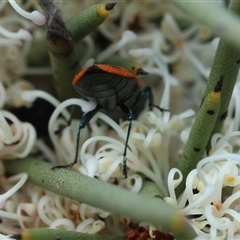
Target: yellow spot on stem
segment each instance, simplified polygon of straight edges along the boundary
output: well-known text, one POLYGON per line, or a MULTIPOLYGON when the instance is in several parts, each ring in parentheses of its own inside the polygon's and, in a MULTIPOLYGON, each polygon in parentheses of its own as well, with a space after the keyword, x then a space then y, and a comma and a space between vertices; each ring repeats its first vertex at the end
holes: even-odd
POLYGON ((98 9, 98 14, 103 17, 107 17, 109 14, 109 12, 106 8, 106 4, 99 4, 98 9))
POLYGON ((170 228, 173 232, 181 232, 185 227, 186 223, 186 219, 184 218, 185 217, 179 214, 175 214, 172 219, 171 225, 170 228))
POLYGON ((221 93, 222 92, 210 92, 212 93, 208 93, 210 94, 206 97, 209 98, 211 102, 216 103, 218 103, 220 101, 221 93))
POLYGON ((30 240, 31 238, 30 233, 29 235, 30 232, 26 230, 22 232, 21 240, 30 240))

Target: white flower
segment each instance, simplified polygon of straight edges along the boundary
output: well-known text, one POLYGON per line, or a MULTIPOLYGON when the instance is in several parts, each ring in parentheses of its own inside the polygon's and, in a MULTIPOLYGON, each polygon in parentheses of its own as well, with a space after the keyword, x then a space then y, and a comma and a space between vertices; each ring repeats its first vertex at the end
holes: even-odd
MULTIPOLYGON (((162 29, 164 36, 173 43, 177 51, 182 51, 180 52, 182 53, 177 55, 181 58, 187 58, 192 65, 197 69, 197 71, 207 79, 209 74, 209 68, 206 68, 199 59, 196 53, 202 54, 202 51, 207 52, 206 48, 210 44, 202 44, 195 41, 189 41, 190 36, 194 34, 198 29, 198 27, 194 24, 186 30, 185 31, 181 31, 174 18, 171 14, 165 14, 164 18, 162 22, 162 29), (195 54, 194 51, 196 52, 195 54)), ((211 57, 210 55, 211 59, 215 51, 212 51, 212 55, 211 57)), ((209 59, 209 57, 207 58, 204 59, 209 59)))
MULTIPOLYGON (((169 197, 164 198, 166 202, 182 210, 182 211, 188 218, 191 225, 192 225, 198 236, 196 239, 237 239, 240 219, 240 213, 239 202, 240 196, 239 192, 240 186, 240 173, 239 169, 240 161, 240 157, 238 154, 228 153, 227 150, 224 150, 226 139, 240 134, 237 131, 236 133, 228 136, 223 136, 219 137, 217 144, 219 144, 213 155, 204 158, 198 163, 197 168, 191 171, 188 175, 186 181, 186 188, 178 200, 176 197, 174 188, 175 189, 182 180, 182 173, 177 169, 171 169, 168 178, 168 183, 169 197), (228 192, 224 192, 224 187, 228 187, 228 192), (176 174, 180 175, 176 180, 175 176, 176 174)), ((212 139, 212 147, 214 142, 212 139)))

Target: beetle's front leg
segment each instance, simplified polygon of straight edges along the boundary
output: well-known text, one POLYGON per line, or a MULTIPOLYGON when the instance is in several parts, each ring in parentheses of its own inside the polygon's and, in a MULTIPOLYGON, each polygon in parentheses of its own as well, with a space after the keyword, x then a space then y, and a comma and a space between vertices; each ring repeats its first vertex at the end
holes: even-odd
POLYGON ((153 107, 155 107, 161 111, 161 112, 165 111, 169 111, 168 109, 164 109, 154 104, 154 100, 151 88, 148 85, 141 90, 137 96, 137 97, 133 105, 132 109, 134 113, 135 116, 138 116, 143 109, 147 100, 150 102, 148 104, 150 109, 151 111, 153 107))
POLYGON ((77 163, 78 157, 79 142, 80 138, 80 133, 81 129, 83 129, 91 120, 98 111, 99 111, 100 107, 98 105, 97 107, 89 112, 86 113, 81 120, 78 128, 76 142, 76 149, 74 161, 72 163, 65 165, 61 165, 52 167, 52 169, 61 168, 67 168, 71 167, 77 163))

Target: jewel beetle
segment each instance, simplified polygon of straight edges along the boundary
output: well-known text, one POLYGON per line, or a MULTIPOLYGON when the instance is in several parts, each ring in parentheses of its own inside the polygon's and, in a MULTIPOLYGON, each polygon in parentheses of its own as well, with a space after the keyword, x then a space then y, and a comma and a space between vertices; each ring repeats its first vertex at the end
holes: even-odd
MULTIPOLYGON (((80 132, 90 121, 97 112, 102 109, 109 111, 114 111, 118 106, 124 112, 129 122, 123 155, 123 174, 126 179, 127 177, 127 171, 126 158, 128 142, 131 129, 134 112, 141 112, 147 99, 149 103, 150 110, 155 107, 162 111, 168 111, 153 104, 153 95, 150 87, 144 87, 138 78, 136 74, 122 67, 104 64, 95 64, 82 70, 73 78, 72 84, 76 91, 86 98, 95 100, 97 104, 96 108, 90 111, 84 115, 80 122, 77 133, 77 141, 75 157, 73 162, 67 165, 56 166, 52 168, 67 168, 72 166, 77 163, 80 136, 80 132), (127 106, 126 103, 133 97, 135 98, 131 106, 127 106)), ((137 69, 137 75, 145 75, 147 73, 141 69, 137 69)))

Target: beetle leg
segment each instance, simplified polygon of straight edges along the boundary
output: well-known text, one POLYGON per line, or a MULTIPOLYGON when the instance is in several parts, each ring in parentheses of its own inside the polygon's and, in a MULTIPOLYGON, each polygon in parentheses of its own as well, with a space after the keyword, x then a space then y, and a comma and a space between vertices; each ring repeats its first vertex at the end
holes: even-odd
POLYGON ((76 149, 74 161, 72 163, 65 165, 61 165, 52 167, 52 169, 61 168, 67 168, 71 167, 77 163, 78 157, 79 143, 80 137, 80 133, 81 129, 83 129, 90 121, 99 110, 100 109, 98 105, 96 108, 91 111, 90 111, 84 115, 80 122, 77 133, 76 142, 76 149))
POLYGON ((75 107, 76 106, 71 106, 70 115, 70 117, 66 124, 60 125, 58 129, 54 132, 55 134, 60 136, 62 132, 66 127, 70 126, 73 118, 75 107))
POLYGON ((131 129, 133 117, 132 110, 128 107, 122 104, 120 106, 122 110, 126 115, 127 119, 129 122, 128 128, 127 135, 126 139, 125 144, 123 155, 123 172, 124 178, 127 178, 127 163, 126 165, 127 157, 126 158, 127 150, 128 142, 129 138, 131 129))
MULTIPOLYGON (((60 125, 59 130, 58 128, 55 132, 56 135, 60 135, 65 128, 71 125, 72 120, 73 120, 74 113, 75 111, 76 105, 72 105, 70 111, 70 117, 67 122, 66 124, 62 125, 60 125)), ((83 96, 78 99, 82 99, 86 101, 90 101, 85 97, 83 96)))
POLYGON ((142 110, 147 100, 150 102, 148 104, 150 109, 151 111, 153 107, 155 107, 161 111, 161 112, 165 111, 169 111, 168 109, 164 109, 154 104, 154 101, 152 91, 150 87, 148 85, 141 90, 137 96, 137 97, 132 108, 132 109, 135 115, 136 112, 136 116, 138 116, 142 110))

